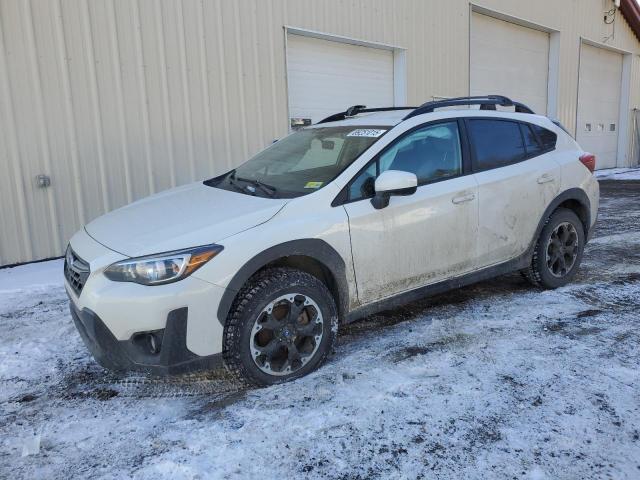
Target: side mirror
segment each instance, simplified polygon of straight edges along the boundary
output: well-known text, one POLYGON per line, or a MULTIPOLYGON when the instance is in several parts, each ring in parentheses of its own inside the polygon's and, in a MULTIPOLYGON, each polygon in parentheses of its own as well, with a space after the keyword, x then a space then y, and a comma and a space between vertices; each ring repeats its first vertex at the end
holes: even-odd
POLYGON ((411 195, 417 191, 417 176, 413 173, 396 170, 387 170, 378 176, 375 182, 375 196, 370 200, 375 209, 381 209, 389 206, 390 196, 404 196, 411 195))

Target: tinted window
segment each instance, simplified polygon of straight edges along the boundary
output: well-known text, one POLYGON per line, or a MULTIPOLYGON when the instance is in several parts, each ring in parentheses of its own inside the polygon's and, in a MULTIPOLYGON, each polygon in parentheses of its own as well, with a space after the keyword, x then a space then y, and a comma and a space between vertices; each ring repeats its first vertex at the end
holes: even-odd
POLYGON ((366 169, 354 179, 349 190, 349 200, 355 200, 372 196, 374 192, 373 185, 375 177, 386 170, 398 170, 416 173, 419 185, 462 174, 462 159, 460 141, 457 122, 450 122, 434 124, 414 130, 398 140, 385 151, 366 169))
POLYGON ((530 125, 526 124, 520 124, 525 143, 526 150, 527 156, 532 157, 538 155, 542 152, 542 148, 539 142, 537 137, 533 131, 530 125))
POLYGON ((537 125, 531 125, 532 129, 534 130, 541 142, 542 146, 545 151, 549 151, 555 149, 556 144, 557 140, 557 135, 553 132, 537 125))
POLYGON ((475 150, 476 166, 476 170, 485 170, 509 165, 520 161, 525 158, 525 149, 522 135, 518 123, 509 121, 477 119, 471 119, 469 123, 470 136, 475 150))

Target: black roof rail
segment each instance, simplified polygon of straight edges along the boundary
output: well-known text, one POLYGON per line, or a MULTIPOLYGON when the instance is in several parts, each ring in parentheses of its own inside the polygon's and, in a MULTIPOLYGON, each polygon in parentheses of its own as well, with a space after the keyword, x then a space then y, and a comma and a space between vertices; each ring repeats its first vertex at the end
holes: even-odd
POLYGON ((499 95, 487 95, 483 96, 477 96, 459 97, 440 100, 428 102, 423 104, 404 117, 403 120, 406 120, 415 116, 427 113, 432 113, 435 109, 453 106, 474 105, 480 105, 481 110, 495 110, 496 106, 510 107, 511 106, 515 107, 515 111, 519 113, 526 113, 533 114, 534 112, 527 106, 519 102, 515 102, 507 97, 499 95))
POLYGON ((413 110, 402 119, 406 120, 420 114, 433 113, 435 109, 453 106, 459 106, 480 105, 480 110, 496 110, 496 106, 511 107, 515 107, 515 112, 532 114, 534 113, 529 107, 519 102, 515 102, 506 96, 498 95, 485 95, 481 96, 475 96, 459 97, 427 102, 417 107, 409 106, 368 108, 364 105, 356 105, 349 107, 346 111, 337 113, 323 119, 316 123, 320 124, 344 120, 347 118, 363 113, 403 110, 413 110))
POLYGON ((337 113, 325 118, 317 123, 319 124, 324 123, 339 121, 356 115, 361 113, 376 112, 392 111, 399 110, 413 110, 417 108, 412 106, 393 107, 368 108, 363 105, 355 105, 350 107, 346 111, 337 113))

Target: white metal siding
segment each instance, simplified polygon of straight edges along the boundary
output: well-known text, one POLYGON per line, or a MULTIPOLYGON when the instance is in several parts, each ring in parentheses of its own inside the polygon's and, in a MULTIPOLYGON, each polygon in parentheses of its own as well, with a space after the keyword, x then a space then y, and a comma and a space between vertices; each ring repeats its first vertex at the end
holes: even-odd
POLYGON ((549 33, 543 32, 473 12, 471 23, 470 80, 470 91, 472 95, 502 94, 525 103, 537 113, 545 114, 547 110, 547 98, 549 59, 549 33))
POLYGON ((353 45, 299 35, 289 34, 287 40, 287 68, 290 117, 295 118, 310 118, 314 123, 334 113, 345 110, 349 106, 360 104, 371 107, 390 106, 394 105, 394 77, 393 52, 389 50, 353 45))
POLYGON ((616 167, 619 126, 619 115, 623 60, 621 54, 586 44, 582 44, 581 48, 577 124, 577 132, 576 139, 583 149, 596 155, 598 169, 616 167))
MULTIPOLYGON (((434 97, 469 94, 469 29, 471 8, 469 1, 377 0, 0 0, 0 265, 62 254, 69 237, 83 224, 110 209, 171 186, 222 173, 288 131, 284 25, 406 48, 407 102, 412 105, 434 97), (51 174, 52 186, 46 189, 35 188, 36 174, 51 174)), ((482 0, 482 6, 560 31, 558 117, 571 131, 576 125, 579 45, 581 36, 601 43, 614 29, 602 23, 603 0, 515 2, 511 0, 482 0)), ((640 44, 620 14, 615 22, 615 36, 607 40, 607 44, 633 53, 630 108, 640 107, 640 44)))

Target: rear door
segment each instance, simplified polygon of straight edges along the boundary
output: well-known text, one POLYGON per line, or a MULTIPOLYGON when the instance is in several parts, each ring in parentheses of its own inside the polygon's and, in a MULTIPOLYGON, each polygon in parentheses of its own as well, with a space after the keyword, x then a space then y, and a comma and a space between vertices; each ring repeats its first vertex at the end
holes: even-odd
POLYGON ((562 170, 553 157, 556 139, 555 134, 539 126, 505 119, 491 118, 469 118, 466 122, 471 148, 474 176, 478 184, 479 202, 478 263, 480 268, 504 262, 523 254, 530 245, 539 222, 547 207, 559 192, 562 170))
POLYGON ((349 195, 344 207, 348 215, 359 299, 364 304, 459 275, 474 269, 478 215, 477 185, 468 165, 463 165, 463 151, 467 148, 460 135, 462 123, 454 119, 420 126, 404 134, 382 152, 354 178, 348 187, 349 195), (408 171, 417 174, 419 185, 413 196, 392 196, 389 205, 379 211, 371 205, 374 179, 385 170, 408 171))

